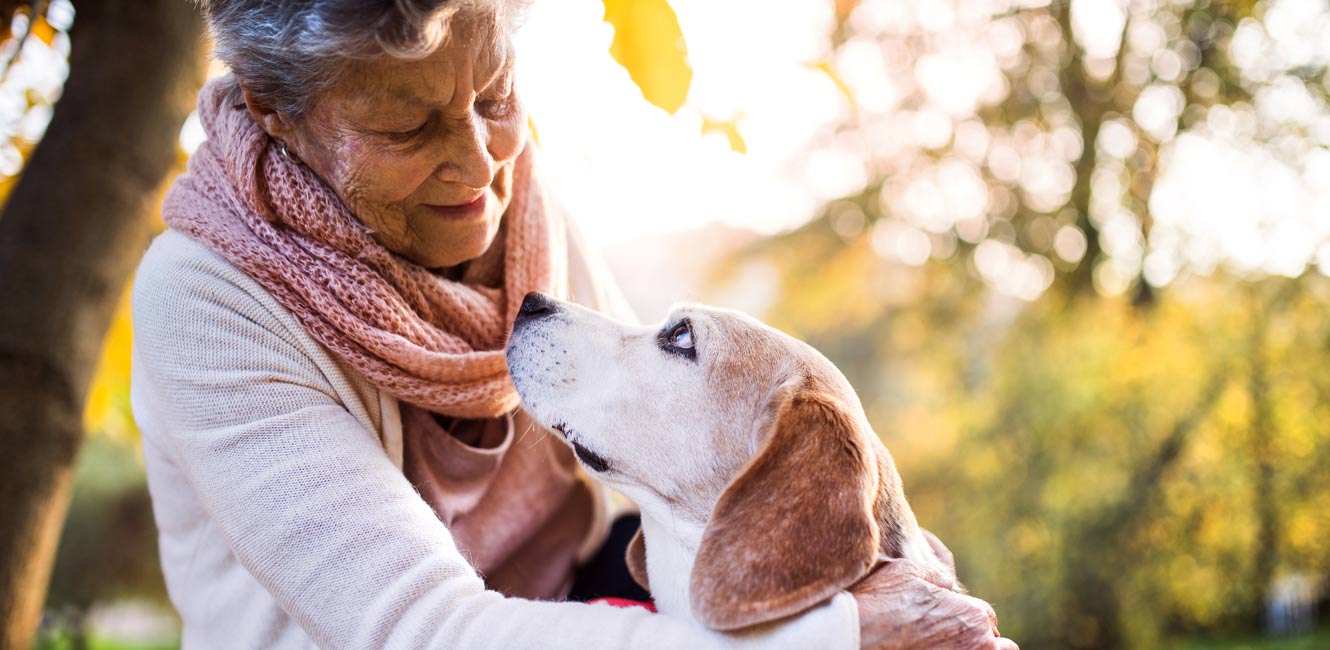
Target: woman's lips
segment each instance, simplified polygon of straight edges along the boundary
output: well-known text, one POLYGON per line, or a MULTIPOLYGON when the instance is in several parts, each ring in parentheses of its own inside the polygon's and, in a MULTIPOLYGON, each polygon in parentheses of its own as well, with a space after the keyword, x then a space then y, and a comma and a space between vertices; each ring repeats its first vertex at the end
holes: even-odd
POLYGON ((453 205, 431 205, 427 204, 423 206, 436 215, 448 219, 462 221, 476 220, 482 218, 485 214, 486 205, 488 192, 484 192, 468 203, 453 205))

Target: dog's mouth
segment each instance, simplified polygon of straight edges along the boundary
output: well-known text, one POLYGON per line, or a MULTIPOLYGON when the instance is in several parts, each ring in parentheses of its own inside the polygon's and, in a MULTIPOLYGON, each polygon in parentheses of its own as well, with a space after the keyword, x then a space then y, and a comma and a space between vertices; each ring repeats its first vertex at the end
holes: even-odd
POLYGON ((579 442, 575 433, 563 422, 558 422, 550 428, 563 435, 571 445, 577 458, 589 469, 598 473, 606 473, 610 471, 610 464, 604 457, 589 449, 579 442))

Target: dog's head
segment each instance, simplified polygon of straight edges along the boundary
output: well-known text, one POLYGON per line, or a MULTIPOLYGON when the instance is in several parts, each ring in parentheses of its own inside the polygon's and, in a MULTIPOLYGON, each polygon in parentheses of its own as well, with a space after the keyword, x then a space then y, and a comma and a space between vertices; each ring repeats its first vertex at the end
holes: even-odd
POLYGON ((611 321, 591 311, 534 293, 525 300, 507 347, 508 365, 526 410, 543 425, 563 434, 586 469, 635 500, 646 511, 653 509, 705 526, 689 584, 692 614, 712 629, 737 629, 799 613, 859 580, 871 569, 880 553, 899 544, 897 525, 884 532, 879 522, 896 522, 905 507, 891 460, 870 430, 854 392, 839 371, 813 348, 738 312, 689 305, 675 308, 661 326, 641 327, 611 321))

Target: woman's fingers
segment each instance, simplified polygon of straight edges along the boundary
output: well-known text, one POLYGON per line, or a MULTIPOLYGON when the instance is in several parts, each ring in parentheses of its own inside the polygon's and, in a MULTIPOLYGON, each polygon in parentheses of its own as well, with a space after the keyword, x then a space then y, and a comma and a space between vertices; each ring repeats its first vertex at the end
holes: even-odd
POLYGON ((941 587, 930 579, 929 573, 908 560, 889 560, 853 588, 852 592, 859 605, 862 643, 866 647, 895 650, 1012 650, 1015 646, 1009 641, 998 637, 995 613, 991 606, 982 600, 941 587))
POLYGON ((970 606, 982 611, 986 614, 988 626, 993 636, 1000 636, 997 626, 997 615, 991 605, 987 602, 969 595, 962 595, 962 598, 968 599, 970 606))

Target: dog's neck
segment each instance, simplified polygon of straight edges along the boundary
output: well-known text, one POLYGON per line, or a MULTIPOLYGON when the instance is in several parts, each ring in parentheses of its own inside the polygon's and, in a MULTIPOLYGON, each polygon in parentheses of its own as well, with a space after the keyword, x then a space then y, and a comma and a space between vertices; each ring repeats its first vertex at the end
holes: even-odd
POLYGON ((705 526, 667 516, 655 516, 645 507, 642 512, 642 531, 647 550, 646 557, 647 571, 651 587, 651 592, 657 608, 661 613, 692 620, 689 595, 689 588, 693 565, 705 526))

